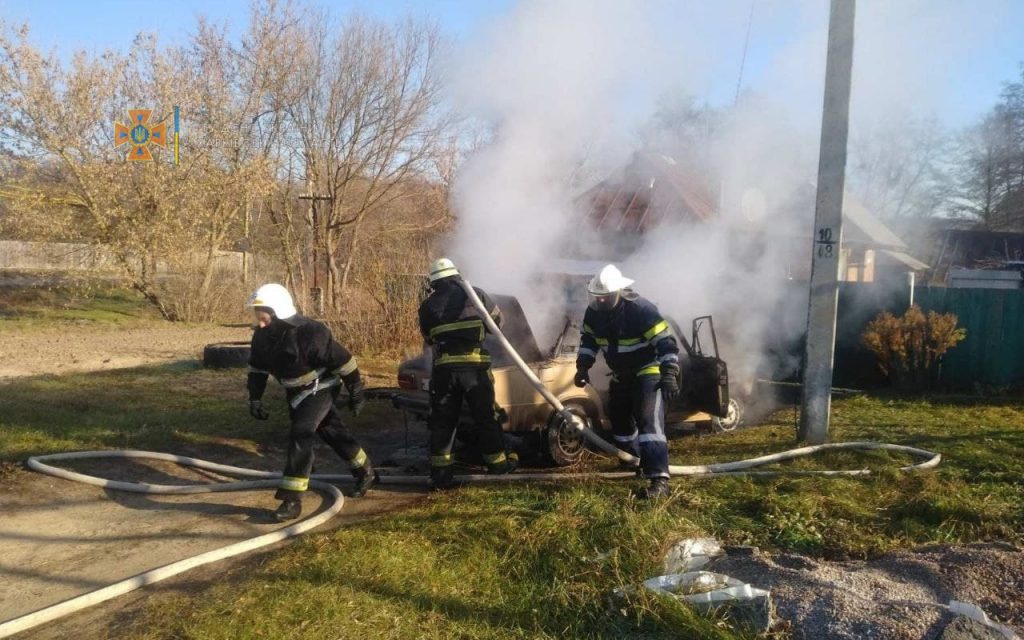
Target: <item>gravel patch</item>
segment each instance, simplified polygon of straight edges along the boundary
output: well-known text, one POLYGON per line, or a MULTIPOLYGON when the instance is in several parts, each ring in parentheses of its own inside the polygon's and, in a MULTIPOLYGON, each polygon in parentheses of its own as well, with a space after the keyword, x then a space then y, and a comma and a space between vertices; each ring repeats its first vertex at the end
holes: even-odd
POLYGON ((795 554, 768 554, 757 551, 743 555, 731 555, 714 562, 710 568, 771 592, 779 616, 790 623, 792 638, 801 640, 840 639, 937 640, 954 617, 936 604, 946 604, 952 599, 973 603, 983 608, 990 618, 1018 630, 1024 628, 1024 551, 1008 544, 985 543, 957 546, 930 546, 911 551, 891 553, 869 561, 822 561, 795 554))

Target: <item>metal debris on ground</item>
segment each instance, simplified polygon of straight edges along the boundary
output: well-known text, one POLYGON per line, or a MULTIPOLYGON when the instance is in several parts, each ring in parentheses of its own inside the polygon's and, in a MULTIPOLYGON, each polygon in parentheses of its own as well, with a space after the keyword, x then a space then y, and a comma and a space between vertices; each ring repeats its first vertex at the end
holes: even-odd
POLYGON ((703 614, 719 616, 730 621, 733 626, 755 633, 766 633, 771 630, 775 616, 770 592, 753 586, 724 574, 696 570, 709 564, 726 553, 714 538, 693 538, 682 540, 673 545, 666 554, 665 565, 666 575, 654 577, 644 582, 643 586, 652 592, 669 596, 687 604, 703 614))
POLYGON ((716 558, 725 554, 724 550, 714 538, 690 538, 681 540, 673 545, 666 554, 664 565, 664 574, 677 574, 696 570, 706 565, 716 558))
POLYGON ((945 630, 941 640, 983 640, 990 638, 1012 640, 1020 640, 1020 636, 1008 627, 991 620, 982 608, 974 604, 955 600, 951 600, 948 605, 949 611, 958 616, 945 630))

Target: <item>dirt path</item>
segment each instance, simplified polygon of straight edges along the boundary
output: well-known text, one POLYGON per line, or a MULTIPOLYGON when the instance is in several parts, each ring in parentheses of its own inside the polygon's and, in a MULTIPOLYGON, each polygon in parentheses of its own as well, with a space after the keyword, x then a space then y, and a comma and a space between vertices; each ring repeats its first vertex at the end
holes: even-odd
MULTIPOLYGON (((0 549, 0 620, 6 620, 117 581, 131 575, 282 527, 270 520, 268 510, 277 504, 268 491, 182 496, 148 496, 109 491, 20 470, 5 482, 0 493, 0 549)), ((70 466, 103 477, 170 483, 214 481, 208 474, 161 463, 114 461, 70 466)), ((347 500, 344 510, 327 527, 343 526, 355 520, 405 507, 422 498, 422 492, 376 489, 363 500, 347 500)), ((24 638, 60 638, 83 632, 82 619, 91 619, 89 637, 99 637, 110 621, 131 599, 117 599, 97 612, 72 616, 25 634, 24 638)), ((326 500, 312 491, 305 499, 305 511, 310 515, 326 506, 326 500)), ((209 578, 220 579, 225 569, 245 559, 217 563, 209 578)), ((186 574, 168 584, 193 584, 197 577, 186 574)))
POLYGON ((190 325, 154 322, 122 327, 98 327, 86 324, 0 332, 0 378, 115 369, 199 357, 204 345, 215 342, 246 341, 251 337, 251 330, 246 327, 228 327, 217 325, 190 325))
MULTIPOLYGON (((276 503, 270 491, 178 496, 150 496, 108 491, 8 466, 0 471, 0 620, 7 620, 112 583, 134 574, 281 528, 268 517, 276 503)), ((0 331, 0 378, 104 370, 190 359, 200 356, 204 344, 247 340, 251 335, 249 328, 141 322, 122 327, 99 327, 92 323, 0 331)), ((146 598, 156 590, 181 590, 189 592, 239 574, 265 551, 202 568, 23 634, 18 638, 43 639, 77 637, 98 638, 117 637, 116 624, 145 607, 146 598)), ((73 463, 68 466, 106 478, 174 484, 227 480, 173 465, 151 462, 119 460, 73 463)), ((357 520, 409 506, 425 495, 419 491, 374 489, 364 500, 348 500, 342 513, 318 531, 343 526, 357 520)), ((231 450, 193 450, 184 445, 182 453, 229 464, 279 470, 285 453, 267 447, 259 457, 231 450)), ((373 459, 382 460, 404 441, 404 432, 397 418, 394 424, 380 425, 360 437, 373 459)), ((329 449, 317 446, 317 465, 323 472, 341 472, 341 464, 329 449)), ((325 507, 325 498, 311 491, 304 500, 307 515, 325 507)), ((385 384, 391 380, 371 376, 371 383, 385 384)))

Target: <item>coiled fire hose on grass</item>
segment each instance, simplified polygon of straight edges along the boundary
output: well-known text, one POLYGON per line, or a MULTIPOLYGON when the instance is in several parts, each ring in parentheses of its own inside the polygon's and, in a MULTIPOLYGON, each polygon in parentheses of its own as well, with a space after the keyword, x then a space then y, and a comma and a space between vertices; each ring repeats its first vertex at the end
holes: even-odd
MULTIPOLYGON (((128 450, 72 452, 30 457, 26 466, 38 472, 107 489, 147 494, 170 495, 194 494, 278 488, 282 474, 215 463, 195 458, 155 452, 128 450), (149 459, 209 471, 228 477, 253 479, 230 482, 194 485, 168 485, 110 480, 57 467, 48 463, 103 458, 149 459)), ((292 525, 147 571, 107 586, 1 623, 0 638, 5 638, 199 567, 263 548, 309 531, 327 522, 342 510, 345 496, 331 483, 352 481, 349 475, 313 474, 309 488, 325 493, 331 502, 326 509, 292 525)), ((902 471, 917 471, 933 468, 941 462, 941 454, 913 447, 875 442, 842 442, 803 447, 740 461, 702 465, 670 465, 670 473, 679 476, 773 475, 804 475, 857 476, 871 474, 869 469, 851 470, 753 471, 754 467, 781 462, 829 450, 888 450, 923 458, 924 462, 900 467, 902 471)), ((602 451, 626 462, 635 462, 636 458, 602 439, 562 405, 558 398, 548 390, 518 354, 493 320, 468 281, 460 280, 461 285, 488 328, 524 375, 567 423, 578 429, 591 444, 602 451)), ((635 477, 631 472, 569 474, 551 473, 518 473, 507 475, 476 474, 460 476, 462 480, 473 482, 500 482, 581 478, 599 478, 610 479, 635 477)), ((426 476, 381 475, 381 485, 427 485, 426 476)))

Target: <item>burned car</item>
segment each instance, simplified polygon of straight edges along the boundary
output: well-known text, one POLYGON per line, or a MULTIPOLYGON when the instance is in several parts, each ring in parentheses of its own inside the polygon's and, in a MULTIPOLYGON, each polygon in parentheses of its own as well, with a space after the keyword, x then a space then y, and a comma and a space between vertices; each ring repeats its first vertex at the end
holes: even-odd
MULTIPOLYGON (((568 316, 553 346, 546 352, 541 350, 522 308, 515 297, 491 295, 503 314, 502 331, 535 374, 564 405, 603 437, 609 438, 610 426, 606 411, 610 372, 601 358, 590 371, 593 384, 581 389, 574 385, 575 363, 580 341, 580 326, 568 316)), ((694 319, 691 336, 688 340, 673 321, 669 321, 681 349, 681 395, 668 410, 665 421, 671 426, 686 423, 717 431, 729 431, 740 425, 743 409, 736 398, 730 398, 727 364, 718 357, 717 341, 711 316, 694 319), (701 337, 710 338, 711 353, 704 354, 701 337)), ((556 413, 507 355, 494 336, 487 336, 485 346, 491 354, 496 401, 505 416, 503 427, 506 433, 519 436, 556 466, 570 465, 579 460, 586 448, 582 436, 556 413)), ((429 348, 421 355, 404 362, 399 366, 398 383, 402 391, 392 398, 394 405, 419 420, 425 421, 429 413, 429 387, 432 359, 429 348)), ((464 418, 469 423, 469 414, 465 411, 464 418)))

